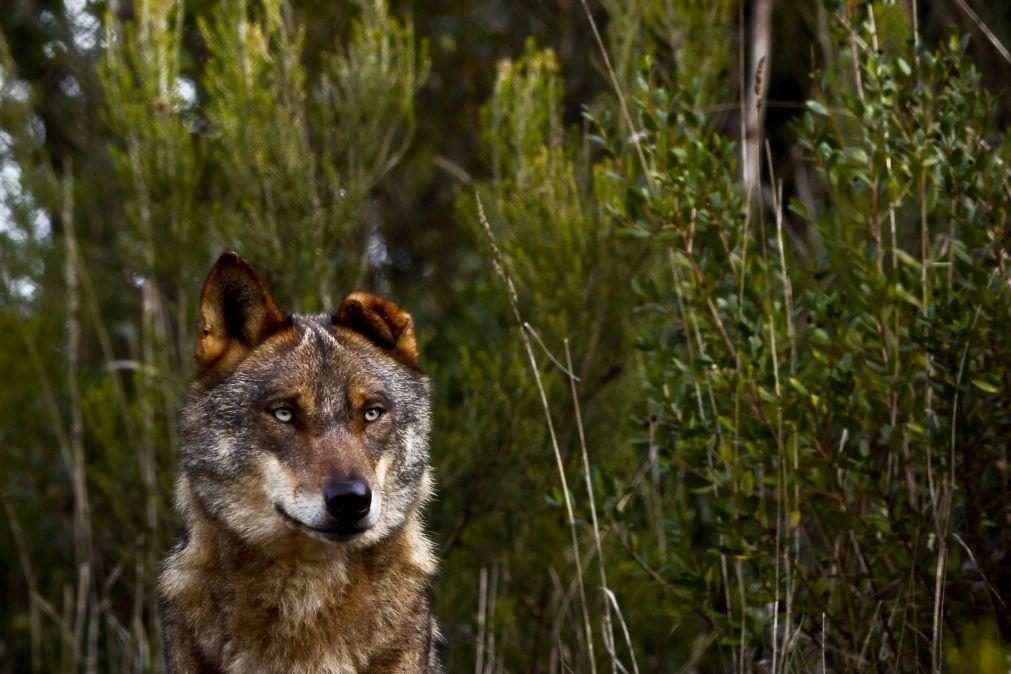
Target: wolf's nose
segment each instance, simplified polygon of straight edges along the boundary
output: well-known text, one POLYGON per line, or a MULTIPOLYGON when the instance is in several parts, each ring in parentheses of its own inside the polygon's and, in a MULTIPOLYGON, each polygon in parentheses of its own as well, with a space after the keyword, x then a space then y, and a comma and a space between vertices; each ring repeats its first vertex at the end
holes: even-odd
POLYGON ((325 489, 324 495, 327 511, 337 520, 346 524, 353 524, 368 515, 371 503, 371 490, 365 482, 360 480, 332 482, 325 489))

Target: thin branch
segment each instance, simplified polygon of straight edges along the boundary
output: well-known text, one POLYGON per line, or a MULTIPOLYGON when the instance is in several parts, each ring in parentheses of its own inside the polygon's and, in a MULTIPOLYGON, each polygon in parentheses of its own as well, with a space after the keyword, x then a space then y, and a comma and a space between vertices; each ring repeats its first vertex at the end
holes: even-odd
POLYGON ((955 2, 977 27, 987 38, 999 54, 1011 65, 1011 54, 992 31, 971 8, 964 0, 955 0, 955 2))
POLYGON ((520 332, 529 363, 541 401, 561 484, 571 535, 573 552, 577 570, 584 625, 587 635, 587 647, 591 674, 596 672, 592 633, 581 570, 582 566, 580 556, 575 518, 560 449, 552 418, 549 404, 529 335, 523 327, 526 323, 522 318, 519 308, 518 296, 511 278, 506 271, 503 257, 489 223, 479 194, 475 192, 478 209, 479 219, 484 229, 493 253, 493 266, 506 287, 513 314, 520 328, 520 332))
POLYGON ((632 119, 624 95, 595 21, 586 0, 581 1, 592 30, 597 45, 600 52, 613 87, 618 99, 622 115, 629 130, 634 145, 646 180, 652 193, 656 194, 657 190, 644 152, 641 145, 641 135, 632 119))

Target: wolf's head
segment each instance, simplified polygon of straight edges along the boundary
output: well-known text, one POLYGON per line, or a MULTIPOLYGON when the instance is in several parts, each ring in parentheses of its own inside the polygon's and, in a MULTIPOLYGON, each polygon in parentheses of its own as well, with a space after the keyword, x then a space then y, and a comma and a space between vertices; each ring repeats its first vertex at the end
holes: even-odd
POLYGON ((427 439, 430 427, 430 398, 428 380, 420 371, 412 321, 408 314, 390 301, 358 292, 347 297, 332 315, 283 315, 250 264, 235 253, 225 253, 217 262, 203 288, 196 351, 198 372, 180 416, 183 475, 194 503, 188 504, 254 545, 284 544, 300 537, 359 546, 377 541, 402 524, 430 492, 427 439))

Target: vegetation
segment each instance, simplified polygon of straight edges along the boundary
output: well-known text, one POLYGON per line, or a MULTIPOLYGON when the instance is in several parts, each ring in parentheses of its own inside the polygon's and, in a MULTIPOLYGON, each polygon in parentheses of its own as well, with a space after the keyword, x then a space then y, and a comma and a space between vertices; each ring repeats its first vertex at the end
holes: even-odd
POLYGON ((0 356, 8 383, 0 392, 0 497, 10 535, 1 538, 0 672, 162 671, 154 576, 178 525, 170 501, 176 454, 175 411, 191 374, 195 305, 203 276, 220 250, 234 247, 257 264, 286 308, 310 312, 334 306, 351 288, 392 296, 413 312, 437 399, 433 451, 440 493, 427 515, 444 561, 434 600, 450 641, 451 672, 1006 672, 1011 666, 1011 503, 1007 438, 1011 436, 1011 302, 1008 254, 1011 183, 1007 76, 1011 10, 965 3, 821 2, 799 9, 766 1, 562 3, 519 9, 512 3, 412 3, 412 13, 379 0, 342 3, 159 0, 145 3, 21 2, 0 18, 0 356))

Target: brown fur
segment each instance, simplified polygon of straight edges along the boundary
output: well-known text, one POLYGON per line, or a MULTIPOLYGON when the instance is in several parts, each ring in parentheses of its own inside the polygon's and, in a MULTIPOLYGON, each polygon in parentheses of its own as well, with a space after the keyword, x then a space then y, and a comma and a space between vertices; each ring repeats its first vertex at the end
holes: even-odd
POLYGON ((417 369, 417 353, 410 316, 391 302, 359 293, 350 296, 332 317, 284 317, 249 264, 233 253, 221 257, 204 286, 197 349, 198 375, 179 419, 184 454, 175 497, 187 531, 165 563, 160 579, 168 672, 276 672, 280 673, 443 672, 436 653, 441 638, 430 611, 428 589, 437 564, 420 519, 420 508, 431 490, 427 465, 428 383, 417 369), (377 520, 348 539, 331 533, 316 521, 320 491, 327 479, 352 472, 372 485, 377 520), (272 394, 298 412, 290 423, 280 424, 270 416, 272 394), (362 412, 378 400, 384 405, 384 417, 374 422, 362 422, 362 412))

